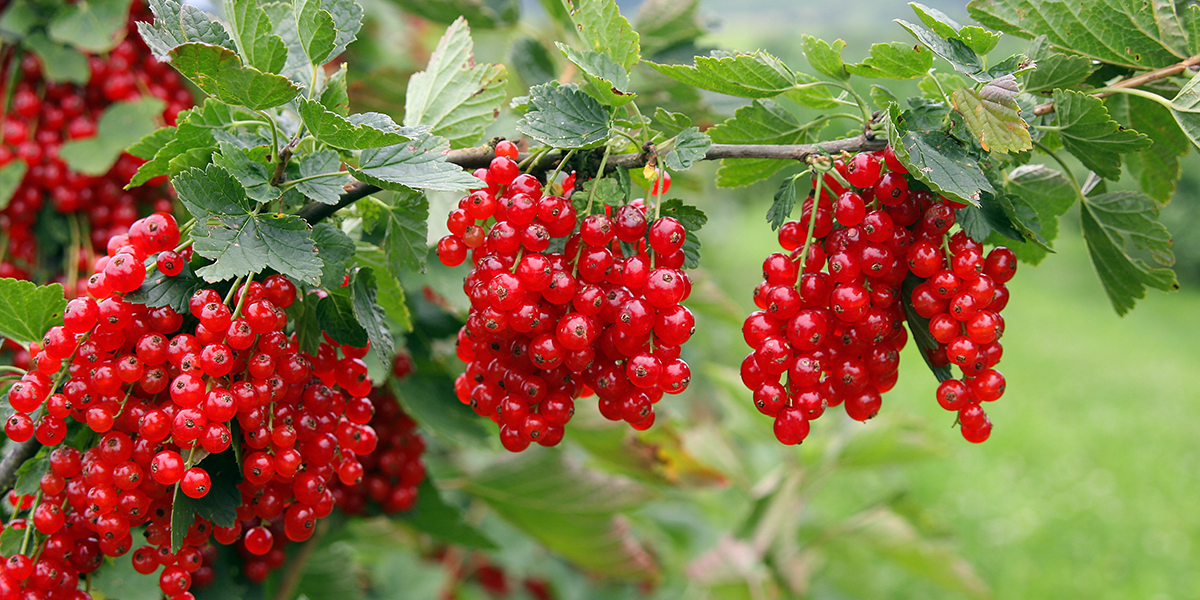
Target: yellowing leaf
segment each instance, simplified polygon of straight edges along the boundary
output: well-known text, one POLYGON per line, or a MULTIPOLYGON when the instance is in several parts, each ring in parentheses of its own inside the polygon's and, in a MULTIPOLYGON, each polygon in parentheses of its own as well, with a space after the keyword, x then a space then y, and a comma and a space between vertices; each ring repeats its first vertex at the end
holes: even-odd
POLYGON ((990 82, 977 92, 970 88, 963 88, 953 91, 952 98, 955 109, 964 116, 968 128, 977 138, 983 149, 1003 154, 1032 149, 1032 142, 1027 123, 1020 117, 1020 109, 1014 98, 1019 90, 1014 76, 1008 75, 990 82))

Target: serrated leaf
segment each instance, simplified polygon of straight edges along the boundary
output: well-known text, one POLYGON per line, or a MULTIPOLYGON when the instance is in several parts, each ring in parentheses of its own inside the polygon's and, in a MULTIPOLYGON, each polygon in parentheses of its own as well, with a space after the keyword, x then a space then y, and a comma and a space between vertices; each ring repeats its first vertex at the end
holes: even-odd
POLYGON ((1011 220, 1007 214, 1000 205, 999 201, 988 193, 982 197, 979 206, 967 206, 956 211, 957 215, 956 222, 968 236, 978 242, 982 243, 994 232, 1015 241, 1024 241, 1024 235, 1011 220))
POLYGON ((980 55, 985 55, 992 51, 1000 41, 1001 34, 989 31, 983 28, 975 26, 964 26, 959 31, 959 37, 967 46, 980 55))
POLYGON ((1108 2, 1104 0, 1074 0, 1068 3, 1051 0, 972 0, 968 5, 969 14, 982 25, 1029 39, 1036 35, 1046 35, 1054 45, 1102 62, 1131 67, 1151 69, 1175 63, 1189 56, 1188 41, 1172 2, 1108 2))
POLYGON ((795 177, 787 177, 775 192, 773 201, 766 214, 766 219, 771 225, 772 230, 778 230, 789 218, 795 205, 797 192, 795 177))
POLYGON ((908 170, 911 175, 938 193, 962 203, 978 205, 981 191, 995 193, 994 189, 982 171, 978 162, 961 142, 940 131, 909 130, 907 124, 902 121, 899 107, 892 105, 889 111, 888 139, 897 157, 908 170))
POLYGON ((938 35, 922 25, 915 24, 899 19, 894 20, 903 27, 919 41, 928 48, 948 62, 957 71, 966 75, 979 82, 987 82, 993 78, 986 73, 982 59, 969 47, 962 41, 956 38, 947 39, 938 35))
POLYGON ((699 6, 699 0, 646 0, 640 4, 635 21, 635 29, 639 35, 640 52, 649 57, 694 41, 706 32, 697 13, 699 6))
POLYGON ((20 160, 15 160, 0 168, 0 211, 7 208, 13 196, 23 180, 27 170, 27 166, 25 162, 20 160))
POLYGON ((322 0, 293 0, 293 14, 296 20, 300 44, 306 55, 310 64, 318 66, 322 65, 330 59, 336 43, 337 29, 332 16, 328 11, 322 9, 322 0))
POLYGON ((297 101, 297 110, 312 135, 320 141, 336 148, 351 150, 358 150, 398 144, 411 140, 415 135, 416 131, 398 126, 391 118, 380 113, 358 113, 345 117, 326 109, 321 103, 300 97, 297 101))
POLYGON ((412 141, 384 147, 364 150, 360 157, 360 167, 350 169, 355 178, 387 189, 400 190, 407 188, 447 191, 458 191, 479 186, 479 180, 455 164, 446 162, 446 154, 449 150, 447 141, 443 138, 428 135, 412 141))
POLYGON ((1004 154, 1032 149, 1032 140, 1028 131, 1028 124, 1020 117, 1020 108, 1014 98, 1018 91, 1015 77, 1008 75, 985 84, 979 91, 969 88, 961 88, 951 93, 955 110, 964 116, 967 126, 984 150, 1004 154))
POLYGON ((54 284, 39 286, 32 282, 7 278, 0 278, 0 336, 22 343, 40 342, 47 331, 52 327, 61 324, 66 302, 61 284, 54 284))
POLYGON ((481 531, 468 523, 462 510, 446 502, 430 478, 426 477, 417 488, 417 498, 412 510, 400 515, 400 519, 414 528, 444 541, 454 544, 480 550, 497 550, 497 545, 481 531))
POLYGON ((681 113, 671 112, 660 106, 656 110, 652 120, 655 127, 660 133, 667 137, 674 137, 684 130, 692 126, 692 121, 690 117, 681 113))
POLYGON ((467 22, 460 18, 448 27, 434 51, 425 70, 413 75, 409 82, 406 94, 404 125, 411 127, 424 125, 431 127, 434 134, 447 138, 454 148, 470 147, 476 144, 487 126, 494 121, 505 96, 507 73, 504 65, 476 64, 472 53, 473 43, 467 22))
POLYGON ((924 98, 931 100, 938 101, 948 100, 948 96, 942 93, 943 90, 950 91, 969 86, 968 81, 957 74, 952 72, 936 71, 932 71, 925 76, 918 84, 924 98))
POLYGON ((212 164, 202 169, 194 168, 182 172, 174 178, 173 183, 178 197, 190 214, 198 220, 213 217, 248 214, 255 208, 248 200, 244 189, 239 181, 228 171, 219 165, 212 164))
POLYGON ((246 64, 266 73, 280 73, 287 59, 288 50, 282 38, 274 33, 273 25, 257 0, 224 0, 224 14, 228 21, 236 44, 242 57, 246 59, 246 64))
POLYGON ((243 64, 235 52, 221 46, 201 43, 187 43, 170 50, 170 60, 178 71, 194 83, 203 91, 226 103, 247 107, 252 110, 261 110, 281 105, 291 100, 299 93, 300 89, 288 79, 282 76, 263 72, 243 64))
POLYGON ((221 46, 230 50, 236 50, 235 43, 221 23, 197 7, 174 0, 150 0, 150 7, 155 17, 153 22, 138 22, 137 27, 142 38, 155 56, 160 60, 169 60, 169 53, 178 46, 189 43, 198 42, 221 46))
POLYGON ((367 332, 358 321, 350 297, 338 294, 331 294, 319 300, 316 312, 320 330, 336 342, 355 348, 367 347, 369 339, 367 332))
POLYGON ((1001 35, 976 26, 962 26, 943 12, 912 1, 910 5, 923 23, 939 36, 946 39, 956 39, 961 41, 969 48, 980 55, 985 55, 993 49, 1000 39, 1001 35))
MULTIPOLYGON (((123 38, 127 22, 131 0, 88 0, 65 5, 56 13, 48 25, 47 30, 49 37, 61 43, 92 53, 104 53, 113 49, 123 38)), ((47 63, 43 62, 44 69, 47 63)))
POLYGON ((1170 233, 1157 219, 1158 207, 1152 199, 1138 192, 1112 192, 1085 199, 1081 205, 1081 219, 1085 241, 1095 269, 1116 312, 1122 316, 1133 308, 1137 299, 1144 298, 1146 286, 1165 291, 1178 290, 1175 274, 1170 268, 1154 268, 1142 260, 1129 255, 1126 250, 1127 243, 1149 252, 1159 264, 1170 265, 1173 261, 1170 233))
POLYGON ((949 106, 939 101, 933 101, 920 97, 913 97, 908 99, 909 109, 903 112, 906 126, 912 130, 923 130, 928 131, 942 129, 951 110, 949 106))
POLYGON ((210 489, 204 497, 195 499, 181 493, 175 493, 171 519, 171 544, 172 552, 177 552, 181 547, 189 529, 197 516, 207 520, 218 527, 232 527, 237 519, 237 509, 241 502, 241 493, 237 486, 241 483, 242 475, 232 449, 216 454, 210 454, 197 464, 208 472, 211 482, 210 489))
POLYGON ((125 150, 130 154, 144 160, 149 160, 153 158, 155 154, 176 138, 177 127, 167 126, 156 129, 152 132, 144 136, 125 150))
MULTIPOLYGON (((518 22, 521 12, 521 2, 517 0, 392 0, 406 11, 439 24, 448 25, 460 17, 464 18, 476 28, 489 29, 508 26, 518 22)), ((561 9, 561 0, 551 0, 557 4, 565 16, 565 9, 561 9)))
POLYGON ((1153 143, 1148 137, 1130 129, 1125 129, 1110 117, 1102 101, 1094 96, 1076 91, 1058 89, 1053 95, 1059 137, 1064 147, 1087 167, 1106 179, 1117 180, 1120 176, 1121 154, 1146 149, 1153 143))
POLYGON ((653 578, 659 571, 657 563, 632 534, 621 513, 638 507, 654 496, 650 490, 630 480, 585 469, 578 464, 567 460, 564 454, 537 448, 492 465, 464 481, 464 489, 485 502, 503 518, 584 569, 622 580, 641 580, 653 578))
POLYGON ((636 94, 626 91, 629 87, 628 73, 624 67, 614 61, 609 55, 594 51, 581 52, 561 43, 556 42, 557 46, 568 59, 580 69, 589 84, 582 89, 607 106, 623 106, 635 98, 636 94))
POLYGON ((489 436, 481 418, 476 415, 471 408, 458 401, 454 391, 453 379, 444 373, 432 372, 418 368, 417 372, 401 381, 391 379, 393 393, 410 416, 432 433, 444 439, 462 444, 478 444, 489 436))
POLYGON ((93 176, 101 176, 108 172, 126 148, 157 130, 165 103, 157 98, 147 97, 130 102, 124 101, 111 104, 98 119, 96 136, 84 139, 67 141, 62 144, 59 154, 72 170, 93 176))
POLYGON ((872 78, 884 78, 902 80, 923 77, 933 65, 933 54, 919 46, 913 46, 899 42, 888 44, 872 44, 869 57, 860 63, 844 66, 848 72, 855 75, 872 78))
MULTIPOLYGON (((732 118, 707 130, 708 135, 714 143, 796 144, 809 143, 815 140, 820 128, 801 123, 790 111, 769 100, 755 100, 750 105, 739 108, 732 118)), ((717 186, 722 187, 738 187, 747 185, 769 177, 784 167, 795 164, 795 161, 775 159, 724 159, 717 173, 717 186)))
POLYGON ((1026 52, 1030 59, 1036 63, 1037 68, 1024 74, 1024 87, 1027 92, 1049 91, 1058 88, 1068 88, 1082 83, 1099 67, 1086 57, 1070 55, 1054 51, 1045 35, 1034 38, 1026 52))
POLYGON ((341 55, 355 39, 361 27, 364 13, 362 6, 355 0, 321 0, 321 8, 331 15, 336 29, 336 34, 333 48, 328 55, 330 59, 341 55))
POLYGON ((846 44, 843 40, 837 39, 832 45, 825 41, 806 34, 802 34, 801 43, 804 53, 810 64, 817 71, 829 77, 845 81, 849 79, 850 74, 847 70, 841 56, 842 51, 846 44))
POLYGON ((1171 112, 1184 134, 1191 140, 1194 145, 1200 146, 1200 106, 1200 75, 1192 77, 1180 90, 1171 103, 1174 108, 1171 112))
POLYGON ((22 463, 15 474, 16 478, 12 491, 21 496, 33 495, 39 491, 41 478, 49 469, 49 455, 44 449, 35 457, 22 463))
MULTIPOLYGON (((1009 173, 1006 183, 1006 191, 1026 202, 1036 213, 1040 226, 1038 232, 1046 242, 1051 242, 1057 237, 1059 217, 1067 212, 1077 199, 1078 195, 1072 183, 1060 172, 1039 164, 1019 166, 1009 173)), ((1046 251, 1032 244, 1014 246, 1013 251, 1024 261, 1035 265, 1045 257, 1046 251)))
POLYGON ((350 277, 350 298, 354 316, 365 331, 370 341, 371 347, 385 357, 390 357, 394 352, 394 340, 387 324, 386 314, 377 301, 378 290, 373 269, 369 268, 362 268, 350 277))
POLYGON ((554 60, 550 52, 544 44, 536 39, 529 37, 522 37, 514 42, 510 50, 508 64, 512 65, 519 79, 529 88, 555 79, 557 70, 554 60))
POLYGON ((413 327, 411 315, 406 300, 406 295, 396 274, 391 271, 387 263, 387 259, 382 251, 368 251, 362 250, 353 253, 353 264, 359 267, 372 268, 375 272, 378 291, 377 299, 379 304, 390 319, 406 331, 411 331, 413 327))
POLYGON ((1121 94, 1106 98, 1105 102, 1114 118, 1150 138, 1153 143, 1148 149, 1126 154, 1124 158, 1126 167, 1137 182, 1140 189, 1161 204, 1169 202, 1174 194, 1182 172, 1181 158, 1187 154, 1190 148, 1189 140, 1169 111, 1152 101, 1139 97, 1121 94))
POLYGON ((198 275, 211 283, 248 275, 269 268, 300 281, 315 285, 319 282, 322 264, 311 237, 311 229, 305 221, 294 215, 244 215, 238 216, 212 217, 196 225, 192 233, 196 253, 215 262, 196 271, 198 275))
POLYGON ((51 81, 70 82, 81 85, 86 85, 91 77, 87 57, 79 51, 66 44, 51 40, 41 33, 36 33, 28 36, 23 40, 23 44, 31 51, 38 56, 45 78, 51 81))
MULTIPOLYGON (((270 185, 271 171, 266 163, 252 158, 249 152, 243 150, 228 142, 220 142, 218 146, 219 152, 213 154, 213 163, 224 169, 241 184, 247 197, 260 203, 265 203, 273 201, 279 198, 282 192, 279 188, 270 185)), ((265 154, 267 150, 261 149, 251 151, 260 155, 265 154)))
POLYGON ((298 295, 297 299, 285 310, 290 322, 294 324, 294 332, 296 336, 296 342, 299 350, 314 356, 313 352, 318 352, 320 344, 324 343, 324 339, 317 313, 320 297, 314 293, 298 295))
POLYGON ((427 238, 429 209, 428 199, 422 194, 409 191, 388 195, 385 200, 387 206, 380 220, 373 228, 374 232, 382 228, 384 235, 382 246, 386 256, 389 271, 396 275, 406 270, 423 271, 428 250, 427 238))
POLYGON ((674 145, 661 157, 662 165, 669 170, 676 171, 682 171, 691 168, 694 162, 703 160, 712 143, 708 136, 695 127, 689 127, 676 135, 674 145))
POLYGON ((173 175, 194 166, 202 168, 210 162, 212 152, 217 150, 217 140, 233 141, 237 138, 225 130, 225 126, 233 121, 251 117, 253 113, 232 107, 213 98, 207 98, 202 105, 178 114, 176 129, 171 138, 155 151, 153 158, 141 166, 126 188, 138 187, 156 176, 173 175))
POLYGON ((621 14, 615 0, 576 0, 575 7, 571 12, 571 17, 580 38, 589 49, 608 55, 617 63, 628 69, 638 62, 640 54, 639 35, 621 14))
POLYGON ((789 91, 798 83, 796 74, 777 58, 763 51, 719 56, 695 56, 694 66, 659 64, 647 61, 646 64, 663 74, 683 83, 710 91, 739 97, 763 99, 776 97, 789 91))
POLYGON ((330 224, 322 222, 317 224, 313 228, 313 240, 317 248, 323 264, 321 282, 321 286, 327 289, 336 289, 342 285, 346 274, 349 261, 354 257, 356 250, 355 244, 344 232, 330 224))
POLYGON ((323 151, 305 155, 299 162, 301 180, 297 180, 295 188, 306 197, 315 201, 330 205, 337 204, 344 190, 344 186, 350 183, 349 174, 340 170, 341 166, 341 160, 337 152, 323 151), (314 179, 302 180, 306 178, 329 174, 330 173, 339 173, 335 176, 325 176, 314 179))
POLYGON ((891 90, 878 85, 872 85, 870 89, 869 94, 875 106, 880 109, 886 108, 890 102, 899 104, 900 100, 891 90))
POLYGON ((608 139, 611 118, 607 108, 572 84, 557 85, 550 83, 530 88, 529 107, 524 116, 516 125, 517 130, 545 144, 558 148, 588 148, 600 146, 608 139))
POLYGON ((320 96, 320 104, 328 110, 344 117, 348 115, 349 101, 346 77, 347 73, 347 64, 343 62, 339 67, 326 81, 320 96))
POLYGON ((126 301, 144 305, 148 307, 157 307, 168 306, 177 312, 182 313, 188 310, 188 301, 194 293, 205 286, 205 282, 198 278, 193 271, 190 263, 185 263, 182 270, 179 274, 169 277, 156 269, 148 274, 142 285, 135 291, 125 296, 126 301))

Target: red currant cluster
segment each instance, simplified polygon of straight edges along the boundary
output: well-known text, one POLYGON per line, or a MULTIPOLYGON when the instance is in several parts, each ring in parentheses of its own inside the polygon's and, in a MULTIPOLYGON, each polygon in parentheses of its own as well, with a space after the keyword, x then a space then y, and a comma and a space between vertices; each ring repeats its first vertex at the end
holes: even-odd
POLYGON ((131 302, 124 297, 142 284, 150 264, 170 276, 182 267, 180 230, 171 216, 159 213, 133 223, 128 233, 114 237, 85 286, 89 295, 69 302, 62 322, 31 348, 33 368, 9 389, 8 399, 15 412, 5 423, 5 433, 16 443, 33 437, 49 448, 50 466, 30 507, 33 526, 43 539, 8 557, 0 583, 0 598, 16 597, 19 589, 40 590, 35 597, 77 597, 78 574, 92 572, 105 556, 119 556, 131 551, 130 528, 144 524, 148 545, 133 552, 134 568, 147 574, 163 568, 159 581, 165 596, 185 599, 193 576, 202 565, 200 549, 210 540, 237 546, 248 557, 245 572, 252 580, 261 580, 284 560, 282 544, 311 537, 316 520, 329 515, 336 503, 330 484, 356 485, 363 479, 362 457, 374 451, 379 438, 370 424, 375 412, 363 349, 322 343, 314 356, 299 351, 294 337, 283 333, 288 320, 283 310, 295 301, 297 290, 292 282, 279 274, 233 287, 224 299, 215 289, 201 289, 191 296, 184 315, 168 306, 153 308, 131 302), (171 523, 175 497, 204 498, 217 483, 205 467, 210 456, 228 458, 234 443, 244 452, 241 475, 225 473, 228 487, 236 484, 241 500, 233 526, 219 527, 197 516, 192 523, 171 523), (70 420, 85 425, 94 440, 83 453, 63 444, 70 420), (171 527, 188 527, 182 551, 172 552, 171 527))
POLYGON ((369 397, 376 411, 369 424, 376 432, 380 441, 376 451, 360 458, 364 472, 359 485, 335 482, 332 488, 337 507, 347 514, 364 514, 369 500, 379 505, 385 513, 391 514, 411 510, 417 498, 417 488, 425 479, 425 466, 421 458, 425 448, 425 441, 416 431, 416 423, 402 410, 394 397, 383 389, 375 390, 369 397))
MULTIPOLYGON (((193 105, 193 100, 181 77, 168 65, 157 60, 137 35, 135 21, 146 21, 152 17, 142 2, 135 2, 129 16, 125 39, 105 56, 89 56, 90 78, 86 86, 45 80, 39 59, 32 52, 0 63, 0 98, 12 97, 8 107, 0 106, 0 168, 18 159, 29 168, 7 207, 0 214, 0 228, 6 236, 6 248, 0 249, 0 277, 29 278, 37 263, 39 247, 32 227, 47 201, 58 213, 80 213, 86 217, 84 235, 97 251, 102 251, 111 235, 125 230, 137 218, 139 203, 160 211, 170 211, 171 203, 162 186, 147 186, 134 191, 124 191, 142 161, 125 153, 105 175, 94 177, 71 170, 58 154, 63 141, 86 139, 97 135, 97 120, 112 103, 153 96, 167 103, 162 115, 164 122, 174 124, 177 114, 193 105)), ((94 251, 78 247, 68 250, 79 254, 75 270, 87 270, 94 251)), ((83 295, 83 289, 67 291, 72 295, 83 295)), ((70 262, 76 261, 75 255, 67 255, 70 262)))
POLYGON ((741 380, 752 391, 756 408, 775 419, 774 434, 784 444, 800 444, 810 432, 810 421, 820 417, 828 407, 843 405, 849 417, 863 422, 879 412, 883 394, 896 384, 900 352, 907 343, 905 302, 923 319, 929 319, 928 330, 941 346, 927 351, 932 366, 960 365, 966 378, 945 380, 938 389, 938 401, 945 409, 958 411, 964 437, 973 443, 986 440, 992 426, 978 403, 997 400, 1004 390, 1004 377, 993 368, 1000 359, 1003 321, 999 314, 1009 298, 1006 284, 1016 271, 1015 257, 1008 248, 998 247, 985 257, 982 246, 961 231, 950 234, 959 206, 927 191, 910 190, 905 169, 889 148, 877 153, 862 153, 833 163, 838 175, 828 172, 815 180, 814 193, 803 203, 801 220, 784 223, 777 237, 785 252, 772 253, 763 263, 764 280, 753 292, 758 310, 749 315, 743 325, 744 338, 753 350, 741 364, 741 380))
MULTIPOLYGON (((676 218, 665 217, 648 224, 646 205, 637 202, 580 218, 568 199, 545 193, 535 177, 519 174, 514 145, 501 141, 490 167, 475 174, 489 185, 466 196, 447 219, 451 233, 438 243, 438 254, 444 265, 461 265, 470 249, 473 266, 463 285, 472 307, 458 338, 458 355, 469 366, 454 384, 460 400, 500 425, 500 440, 509 451, 523 451, 532 441, 548 447, 558 444, 574 411, 574 400, 594 389, 602 416, 614 421, 624 420, 637 429, 650 428, 655 418, 653 406, 665 393, 680 394, 690 382, 690 369, 678 354, 695 329, 693 314, 679 303, 690 295, 690 280, 683 271, 686 230, 676 218), (554 238, 567 238, 562 252, 548 252, 554 238)), ((569 195, 574 181, 568 180, 564 193, 569 195)))

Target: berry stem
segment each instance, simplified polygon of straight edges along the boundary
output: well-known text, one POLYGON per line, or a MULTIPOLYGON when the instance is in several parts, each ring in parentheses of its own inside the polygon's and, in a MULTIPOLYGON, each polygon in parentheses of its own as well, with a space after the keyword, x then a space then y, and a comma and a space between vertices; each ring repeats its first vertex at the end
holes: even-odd
POLYGON ((557 177, 570 159, 576 154, 576 150, 572 148, 559 162, 559 163, 553 172, 546 180, 546 185, 549 186, 555 181, 557 177))
POLYGON ((20 554, 28 556, 27 552, 34 528, 33 519, 33 514, 40 504, 41 498, 40 488, 35 495, 34 500, 29 509, 26 523, 26 527, 21 546, 20 554))
POLYGON ((23 375, 27 373, 27 371, 18 367, 10 365, 0 365, 0 372, 6 372, 15 373, 19 375, 23 375))

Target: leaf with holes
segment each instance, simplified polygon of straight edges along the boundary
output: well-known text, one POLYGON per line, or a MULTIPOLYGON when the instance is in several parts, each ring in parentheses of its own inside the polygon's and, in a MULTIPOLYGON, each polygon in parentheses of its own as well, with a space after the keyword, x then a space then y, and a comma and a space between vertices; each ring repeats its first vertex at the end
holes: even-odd
POLYGON ((1007 75, 987 83, 978 91, 971 88, 961 88, 951 93, 955 110, 962 114, 968 128, 977 139, 984 150, 1004 154, 1032 149, 1032 140, 1028 130, 1028 124, 1020 117, 1020 109, 1015 99, 1019 89, 1014 75, 1007 75))
POLYGON ((1052 94, 1055 105, 1057 132, 1064 147, 1087 167, 1106 179, 1117 180, 1121 174, 1121 154, 1143 150, 1151 146, 1153 140, 1131 129, 1126 129, 1110 117, 1108 111, 1101 100, 1085 93, 1059 89, 1052 94))
POLYGON ((0 336, 22 343, 40 342, 47 331, 52 327, 61 324, 66 304, 61 283, 39 286, 32 282, 8 278, 0 278, 0 336))

